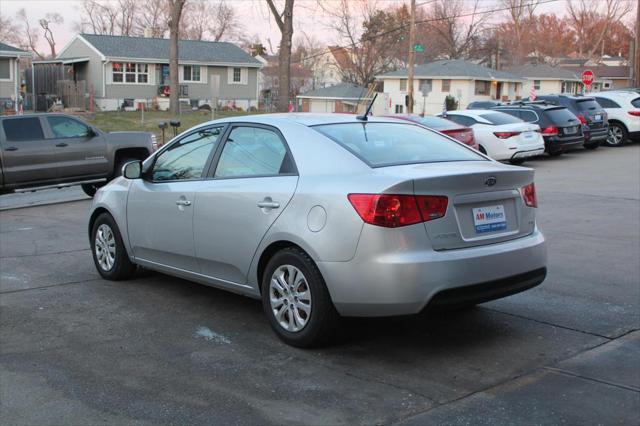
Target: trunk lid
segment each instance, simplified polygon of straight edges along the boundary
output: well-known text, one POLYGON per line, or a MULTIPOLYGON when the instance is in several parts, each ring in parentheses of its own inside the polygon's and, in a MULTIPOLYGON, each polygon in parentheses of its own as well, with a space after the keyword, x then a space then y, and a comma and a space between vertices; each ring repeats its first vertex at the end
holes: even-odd
POLYGON ((532 169, 509 166, 487 161, 477 162, 435 163, 393 167, 395 172, 413 180, 414 194, 419 195, 443 195, 448 197, 448 205, 445 217, 423 223, 434 250, 458 249, 495 243, 523 237, 533 232, 535 225, 535 209, 525 206, 519 189, 533 181, 534 173, 532 169))

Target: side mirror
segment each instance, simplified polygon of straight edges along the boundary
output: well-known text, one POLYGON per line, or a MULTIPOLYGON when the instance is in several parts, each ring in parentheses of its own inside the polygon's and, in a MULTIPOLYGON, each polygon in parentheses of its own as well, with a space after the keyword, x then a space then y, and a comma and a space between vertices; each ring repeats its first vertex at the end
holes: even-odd
POLYGON ((139 159, 135 161, 132 161, 125 164, 122 169, 122 174, 125 178, 130 179, 140 179, 142 174, 142 163, 139 159))

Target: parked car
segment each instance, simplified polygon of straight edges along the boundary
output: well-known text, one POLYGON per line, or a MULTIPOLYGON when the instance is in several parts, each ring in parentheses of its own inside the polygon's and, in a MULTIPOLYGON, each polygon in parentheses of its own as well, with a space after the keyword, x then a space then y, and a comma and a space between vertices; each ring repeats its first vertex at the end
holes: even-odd
POLYGON ((546 275, 545 239, 535 224, 536 198, 533 170, 501 164, 438 133, 417 124, 384 118, 336 114, 276 114, 228 118, 205 123, 182 134, 145 161, 131 162, 124 167, 124 176, 97 190, 88 227, 95 266, 102 277, 114 280, 129 278, 138 265, 260 299, 273 330, 287 343, 301 347, 321 344, 334 335, 340 316, 388 316, 420 313, 426 306, 473 304, 510 295, 540 284, 546 275))
POLYGON ((640 93, 633 90, 614 91, 600 92, 594 95, 598 103, 604 108, 608 115, 609 119, 609 133, 606 143, 611 146, 620 146, 627 142, 631 139, 640 138, 640 93))
POLYGON ((509 114, 526 122, 539 125, 545 144, 545 151, 550 155, 555 156, 560 155, 570 149, 579 147, 584 145, 584 137, 582 133, 582 125, 578 118, 570 111, 566 107, 553 105, 550 105, 544 102, 518 102, 507 105, 495 107, 492 110, 509 114))
POLYGON ((473 129, 475 138, 479 146, 479 150, 495 160, 508 161, 514 164, 521 164, 527 158, 539 155, 544 153, 544 142, 540 134, 540 127, 534 124, 530 124, 506 114, 491 110, 463 110, 459 111, 448 111, 446 118, 459 124, 473 129))
POLYGON ((474 101, 468 104, 466 109, 470 110, 487 109, 488 109, 495 106, 503 105, 503 103, 499 101, 491 100, 487 100, 489 101, 474 101))
POLYGON ((76 117, 63 114, 42 113, 18 116, 0 116, 0 193, 79 185, 87 195, 93 196, 96 190, 110 180, 120 175, 122 167, 127 161, 144 159, 158 148, 155 135, 145 132, 104 132, 76 117))
POLYGON ((390 117, 411 121, 423 125, 455 139, 477 150, 480 149, 474 137, 473 130, 468 127, 462 126, 452 121, 439 117, 427 115, 423 116, 416 114, 397 114, 390 117))
POLYGON ((574 95, 541 95, 536 99, 556 105, 560 105, 567 108, 579 119, 583 126, 583 133, 585 140, 584 147, 588 149, 595 149, 607 140, 609 129, 607 114, 603 108, 593 97, 574 95))

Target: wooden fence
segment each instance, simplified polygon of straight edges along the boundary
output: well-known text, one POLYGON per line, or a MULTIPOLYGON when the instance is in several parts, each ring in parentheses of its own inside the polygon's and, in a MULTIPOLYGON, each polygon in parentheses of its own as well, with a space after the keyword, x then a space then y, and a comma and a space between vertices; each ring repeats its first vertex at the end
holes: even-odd
POLYGON ((87 106, 88 100, 86 86, 86 81, 60 80, 57 83, 57 94, 62 101, 65 108, 72 108, 81 110, 85 110, 87 106))

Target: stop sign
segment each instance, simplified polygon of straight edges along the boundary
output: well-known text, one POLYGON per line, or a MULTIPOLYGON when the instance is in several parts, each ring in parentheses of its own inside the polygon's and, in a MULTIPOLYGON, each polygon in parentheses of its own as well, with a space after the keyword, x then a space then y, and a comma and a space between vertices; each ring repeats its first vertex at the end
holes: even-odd
POLYGON ((595 77, 593 71, 589 70, 585 70, 582 74, 581 78, 584 85, 588 87, 592 84, 595 77))

